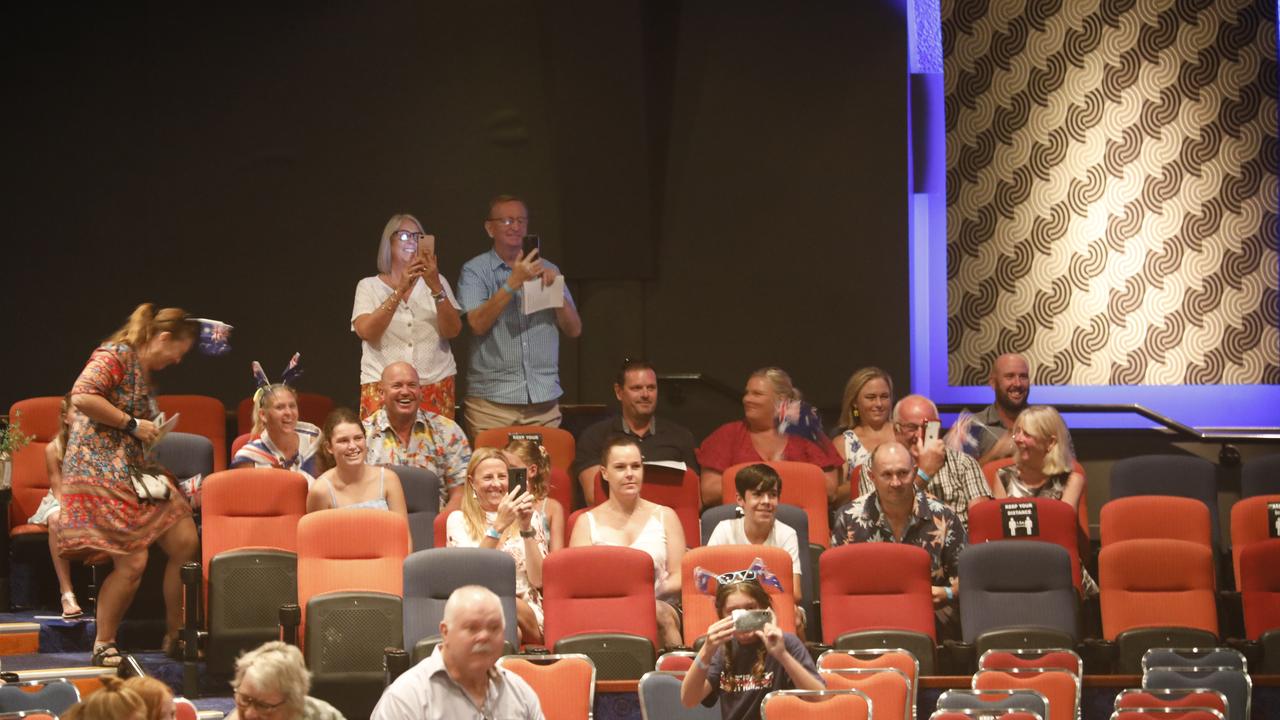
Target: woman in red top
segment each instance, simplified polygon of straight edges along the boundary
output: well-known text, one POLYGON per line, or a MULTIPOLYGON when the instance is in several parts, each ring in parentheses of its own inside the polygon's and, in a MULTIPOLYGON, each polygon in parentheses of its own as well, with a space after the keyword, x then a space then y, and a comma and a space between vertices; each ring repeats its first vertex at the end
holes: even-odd
POLYGON ((798 435, 781 433, 777 428, 778 409, 783 401, 800 401, 801 393, 794 386, 789 375, 778 367, 767 367, 756 371, 748 379, 743 398, 744 418, 721 426, 703 441, 697 452, 702 471, 701 486, 703 504, 709 506, 722 504, 722 477, 725 469, 739 463, 781 460, 808 462, 821 467, 827 478, 827 496, 834 499, 838 480, 837 470, 842 461, 829 439, 820 434, 815 441, 798 435))

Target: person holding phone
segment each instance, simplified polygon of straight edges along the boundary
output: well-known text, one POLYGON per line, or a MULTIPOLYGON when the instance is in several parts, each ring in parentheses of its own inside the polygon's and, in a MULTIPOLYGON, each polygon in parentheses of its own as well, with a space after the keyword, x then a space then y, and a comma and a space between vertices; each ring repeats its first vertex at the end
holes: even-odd
POLYGON ((526 487, 534 499, 534 507, 543 519, 544 530, 549 540, 549 552, 565 547, 564 529, 565 521, 565 510, 559 501, 549 496, 551 488, 551 466, 549 454, 544 446, 536 440, 516 438, 509 441, 505 451, 510 469, 511 484, 526 487))
POLYGON ((484 229, 492 241, 492 249, 469 260, 462 268, 459 284, 459 294, 468 324, 475 337, 470 346, 468 392, 464 405, 465 424, 472 437, 485 429, 515 425, 560 426, 561 416, 558 400, 562 393, 558 375, 559 335, 575 338, 581 334, 582 323, 570 292, 566 286, 562 305, 525 314, 522 307, 523 287, 527 281, 540 279, 544 286, 551 286, 560 274, 559 268, 543 257, 540 247, 526 242, 530 216, 526 205, 518 196, 500 195, 490 202, 484 229))
POLYGON ((535 507, 534 497, 522 486, 511 486, 510 472, 504 451, 496 448, 479 448, 472 455, 460 511, 451 512, 446 521, 448 547, 476 547, 501 550, 514 558, 516 566, 516 597, 518 630, 522 643, 539 643, 542 638, 543 609, 541 605, 542 561, 548 550, 548 540, 543 518, 535 507))
POLYGON ((719 701, 722 718, 745 719, 759 718, 763 698, 771 691, 787 689, 822 690, 826 687, 803 641, 794 634, 784 632, 770 620, 761 623, 760 613, 769 613, 772 603, 767 592, 750 571, 721 575, 715 596, 715 606, 719 619, 708 628, 706 639, 681 683, 681 702, 686 707, 693 707, 699 703, 709 707, 719 701))
POLYGON ((422 385, 421 408, 452 419, 455 415, 457 366, 448 342, 462 331, 461 308, 447 280, 438 272, 438 257, 435 236, 425 233, 420 222, 410 214, 395 214, 384 226, 377 256, 378 274, 361 280, 357 285, 350 326, 362 341, 360 418, 366 419, 382 406, 383 397, 378 386, 383 370, 396 361, 406 361, 417 370, 422 385))
MULTIPOLYGON (((909 449, 914 463, 917 485, 930 496, 938 499, 952 509, 966 526, 969 509, 972 505, 991 498, 991 491, 979 465, 971 456, 946 446, 940 438, 940 421, 936 405, 926 397, 919 395, 907 395, 894 406, 892 420, 897 441, 909 449)), ((870 476, 870 457, 864 463, 857 496, 863 496, 875 489, 870 476)))

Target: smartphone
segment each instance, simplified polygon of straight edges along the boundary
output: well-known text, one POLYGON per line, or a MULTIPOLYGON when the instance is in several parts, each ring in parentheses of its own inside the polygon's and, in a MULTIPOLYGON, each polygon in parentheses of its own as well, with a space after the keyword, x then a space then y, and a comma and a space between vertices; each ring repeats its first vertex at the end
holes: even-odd
POLYGON ((514 495, 516 497, 527 491, 527 468, 519 467, 515 467, 508 470, 508 478, 509 490, 519 487, 520 491, 514 495))
POLYGON ((940 421, 928 421, 925 426, 925 431, 924 440, 926 443, 938 439, 940 434, 940 421))
POLYGON ((733 619, 734 631, 740 633, 747 633, 762 629, 766 623, 770 622, 772 613, 768 610, 734 610, 731 615, 733 619))
POLYGON ((522 251, 525 257, 528 257, 531 252, 536 249, 539 250, 539 257, 541 257, 540 248, 540 237, 537 235, 527 235, 523 237, 522 244, 522 251))

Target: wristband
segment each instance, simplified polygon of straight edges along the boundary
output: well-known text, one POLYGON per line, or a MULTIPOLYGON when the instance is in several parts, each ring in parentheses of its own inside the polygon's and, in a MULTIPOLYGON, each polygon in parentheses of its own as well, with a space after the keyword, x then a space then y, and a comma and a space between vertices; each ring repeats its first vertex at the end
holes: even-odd
POLYGON ((927 484, 931 482, 932 478, 921 469, 917 467, 916 471, 918 476, 927 484))
POLYGON ((514 292, 509 288, 505 282, 500 284, 500 290, 505 292, 509 295, 514 295, 514 292))
POLYGON ((485 532, 485 536, 492 539, 496 540, 500 540, 502 536, 500 532, 494 527, 490 526, 485 532))
POLYGON ((532 529, 528 530, 520 530, 519 533, 520 537, 526 539, 531 539, 536 537, 536 531, 532 529))
POLYGON ((955 595, 953 589, 949 586, 944 587, 945 595, 948 602, 954 600, 955 595))

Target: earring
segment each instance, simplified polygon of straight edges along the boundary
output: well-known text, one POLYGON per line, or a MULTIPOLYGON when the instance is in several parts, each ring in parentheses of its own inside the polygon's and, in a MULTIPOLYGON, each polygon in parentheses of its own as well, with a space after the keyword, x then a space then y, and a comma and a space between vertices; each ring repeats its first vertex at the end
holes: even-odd
POLYGON ((852 417, 857 420, 860 416, 860 411, 855 407, 852 412, 852 417))

